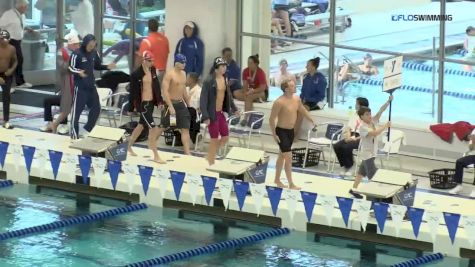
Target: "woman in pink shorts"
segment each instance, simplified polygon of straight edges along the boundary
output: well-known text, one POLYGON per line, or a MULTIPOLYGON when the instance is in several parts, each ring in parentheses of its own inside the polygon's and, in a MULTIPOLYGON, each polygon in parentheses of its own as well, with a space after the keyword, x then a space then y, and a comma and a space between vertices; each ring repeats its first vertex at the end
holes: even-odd
POLYGON ((229 131, 226 119, 224 113, 232 114, 238 112, 234 102, 230 88, 225 75, 227 67, 226 61, 223 58, 219 57, 214 60, 213 67, 208 78, 204 81, 201 93, 200 102, 200 109, 202 113, 202 121, 208 125, 208 128, 211 139, 208 152, 207 159, 210 165, 214 164, 216 154, 219 148, 225 145, 228 140, 229 131))

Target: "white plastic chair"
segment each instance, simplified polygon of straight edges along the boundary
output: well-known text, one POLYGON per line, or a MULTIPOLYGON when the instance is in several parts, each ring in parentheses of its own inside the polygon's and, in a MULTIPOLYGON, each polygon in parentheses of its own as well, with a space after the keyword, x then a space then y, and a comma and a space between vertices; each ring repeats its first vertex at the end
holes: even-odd
POLYGON ((114 127, 118 127, 116 118, 119 114, 119 125, 121 125, 123 116, 125 112, 125 108, 129 101, 117 101, 116 107, 112 105, 113 99, 117 98, 119 99, 129 95, 129 92, 121 92, 113 94, 111 89, 107 88, 97 88, 100 100, 101 106, 101 113, 106 113, 107 118, 109 122, 109 126, 112 126, 112 120, 114 124, 114 127))
POLYGON ((397 158, 399 162, 399 169, 402 169, 402 162, 399 153, 400 148, 405 142, 405 135, 404 131, 391 129, 390 132, 390 141, 387 137, 388 132, 385 132, 382 138, 382 141, 384 145, 383 148, 378 150, 377 157, 380 161, 381 167, 384 169, 383 160, 388 160, 391 158, 397 158))
MULTIPOLYGON (((342 123, 338 123, 326 122, 328 123, 317 124, 316 127, 309 130, 307 136, 307 142, 303 164, 303 168, 305 168, 309 149, 313 147, 320 148, 324 148, 328 148, 329 152, 329 163, 327 169, 328 172, 330 169, 330 163, 332 158, 333 146, 340 138, 344 126, 342 123), (318 129, 322 127, 322 126, 326 126, 325 135, 322 137, 317 137, 318 133, 318 129), (311 137, 313 133, 314 137, 311 137)), ((325 159, 324 151, 322 150, 322 156, 324 164, 327 165, 325 159)))
MULTIPOLYGON (((264 144, 262 138, 261 131, 263 124, 264 117, 264 113, 259 111, 249 111, 241 113, 240 116, 232 116, 228 118, 228 122, 230 134, 229 137, 238 138, 239 143, 241 146, 241 139, 247 148, 250 148, 251 138, 254 134, 255 135, 259 136, 261 144, 261 148, 264 152, 264 144), (242 126, 240 124, 241 118, 246 118, 246 125, 242 126)), ((227 151, 228 142, 225 147, 225 151, 227 151)))

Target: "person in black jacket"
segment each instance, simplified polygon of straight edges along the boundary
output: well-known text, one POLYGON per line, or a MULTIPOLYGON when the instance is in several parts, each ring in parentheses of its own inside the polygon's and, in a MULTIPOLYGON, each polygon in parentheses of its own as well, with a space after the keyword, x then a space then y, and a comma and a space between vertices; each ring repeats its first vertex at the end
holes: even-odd
POLYGON ((210 165, 214 164, 216 154, 219 148, 225 145, 228 140, 229 131, 224 112, 228 113, 228 115, 238 112, 234 102, 226 76, 227 63, 223 58, 219 57, 214 60, 213 67, 209 76, 203 84, 200 99, 200 109, 202 113, 202 119, 207 125, 211 139, 208 152, 207 159, 210 165))
POLYGON ((133 156, 137 156, 132 149, 132 146, 140 135, 144 129, 144 127, 148 127, 149 131, 148 140, 148 146, 152 151, 154 156, 153 161, 162 164, 167 163, 159 157, 157 150, 157 139, 159 134, 159 130, 156 126, 153 117, 154 106, 160 106, 163 102, 160 91, 160 84, 158 76, 153 64, 153 56, 151 52, 145 51, 143 54, 143 63, 131 76, 130 103, 130 111, 137 110, 140 114, 140 119, 139 123, 132 133, 129 141, 128 148, 129 153, 133 156))

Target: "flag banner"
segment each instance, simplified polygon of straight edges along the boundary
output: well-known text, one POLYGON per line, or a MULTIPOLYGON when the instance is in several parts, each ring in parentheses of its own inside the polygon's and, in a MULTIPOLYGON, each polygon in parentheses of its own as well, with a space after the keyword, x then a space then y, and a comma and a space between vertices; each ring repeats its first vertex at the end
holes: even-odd
POLYGON ((228 209, 230 197, 232 190, 233 184, 233 180, 232 180, 225 178, 219 178, 218 181, 218 186, 221 197, 222 200, 226 210, 228 209))
POLYGON ((276 216, 277 211, 280 201, 282 193, 282 188, 270 186, 266 186, 266 191, 267 189, 268 196, 272 209, 274 216, 276 216))
POLYGON ((151 177, 153 172, 153 168, 152 167, 146 166, 138 165, 139 174, 141 179, 144 195, 147 195, 150 183, 151 177))
POLYGON ((89 174, 92 162, 92 160, 90 156, 78 155, 78 159, 81 172, 82 176, 83 184, 88 186, 89 174))
POLYGON ((289 212, 290 220, 292 222, 294 221, 294 217, 298 201, 300 197, 300 191, 295 190, 287 188, 285 188, 283 194, 283 198, 286 200, 288 212, 289 212))
POLYGON ((202 178, 203 185, 205 196, 206 201, 208 206, 210 205, 211 199, 217 182, 217 178, 213 177, 205 176, 201 176, 202 178))
POLYGON ((317 197, 317 193, 314 193, 301 191, 301 196, 304 206, 308 222, 311 222, 311 217, 312 219, 313 212, 316 202, 317 197))
POLYGON ((104 172, 106 167, 107 161, 105 158, 99 157, 92 157, 92 164, 94 171, 94 186, 96 187, 100 187, 100 182, 102 179, 104 175, 104 172))
POLYGON ((348 227, 349 218, 353 203, 353 199, 349 198, 339 197, 337 197, 336 196, 339 207, 340 210, 346 227, 348 227))
POLYGON ((3 170, 5 163, 5 161, 9 145, 9 143, 0 141, 0 166, 2 170, 3 170))
POLYGON ((473 246, 475 239, 475 216, 463 216, 462 224, 465 230, 466 235, 471 247, 473 246))
POLYGON ((199 188, 201 185, 201 180, 200 176, 195 175, 191 174, 188 174, 186 175, 187 179, 188 191, 190 195, 192 203, 194 206, 196 204, 196 200, 198 193, 199 188))
POLYGON ((179 201, 179 199, 184 180, 186 174, 183 172, 174 171, 170 171, 170 175, 172 182, 175 194, 176 200, 179 201))
POLYGON ((36 148, 34 147, 24 145, 22 146, 23 150, 23 153, 25 161, 25 164, 28 172, 28 176, 30 174, 32 162, 35 152, 36 148))
POLYGON ((408 215, 412 225, 414 234, 417 239, 419 232, 419 231, 423 216, 424 212, 424 209, 423 209, 411 207, 408 210, 408 215))
POLYGON ((54 178, 56 181, 58 173, 61 161, 63 156, 63 152, 51 150, 48 150, 50 161, 51 166, 54 178))
POLYGON ((407 207, 402 205, 399 205, 389 204, 389 208, 393 225, 394 225, 396 234, 396 237, 399 237, 400 231, 401 226, 407 210, 407 207))
POLYGON ((370 213, 372 202, 366 200, 360 199, 355 199, 354 202, 353 206, 354 206, 357 212, 357 216, 363 230, 364 231, 366 231, 366 228, 370 213))
POLYGON ((108 160, 108 169, 112 185, 113 189, 116 190, 117 182, 118 182, 118 178, 121 168, 121 163, 120 161, 108 160))
POLYGON ((251 183, 250 185, 250 189, 254 204, 256 212, 256 215, 259 216, 262 208, 262 205, 266 191, 265 184, 261 183, 262 184, 251 183))
POLYGON ((435 242, 438 231, 438 229, 440 222, 440 218, 442 217, 442 213, 438 211, 432 211, 426 210, 424 214, 425 221, 426 221, 429 228, 432 240, 432 242, 435 242))
POLYGON ((322 206, 327 220, 327 224, 330 226, 332 226, 333 217, 335 206, 336 198, 335 196, 325 195, 319 195, 318 202, 320 202, 321 206, 322 206))
POLYGON ((385 232, 384 231, 384 228, 387 217, 389 205, 386 203, 378 202, 374 202, 373 205, 373 207, 375 215, 380 232, 381 233, 385 232))
MULTIPOLYGON (((122 168, 124 172, 124 175, 126 179, 128 187, 129 192, 132 193, 134 189, 135 182, 137 175, 136 177, 137 170, 139 167, 139 166, 125 162, 122 163, 122 168)), ((143 183, 142 186, 143 188, 143 183)))
POLYGON ((167 170, 161 169, 157 169, 157 174, 159 185, 159 190, 162 198, 163 200, 166 196, 167 189, 168 185, 168 180, 170 177, 170 172, 167 170))
POLYGON ((237 200, 238 200, 239 210, 242 211, 243 206, 249 190, 249 184, 250 183, 246 182, 235 180, 234 183, 234 190, 236 194, 237 200))
POLYGON ((449 213, 447 212, 443 212, 444 217, 445 221, 452 244, 454 244, 456 233, 458 228, 461 215, 459 214, 449 213))

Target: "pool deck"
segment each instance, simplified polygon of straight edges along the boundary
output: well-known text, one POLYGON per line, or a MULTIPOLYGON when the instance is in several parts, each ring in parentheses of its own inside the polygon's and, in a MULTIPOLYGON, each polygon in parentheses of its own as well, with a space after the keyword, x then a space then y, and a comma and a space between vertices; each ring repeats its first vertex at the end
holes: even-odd
MULTIPOLYGON (((318 197, 310 224, 307 224, 306 213, 301 201, 293 202, 288 199, 301 194, 293 190, 284 189, 276 216, 273 215, 270 203, 267 199, 267 193, 263 193, 263 199, 257 199, 253 196, 247 197, 242 211, 246 213, 246 218, 256 213, 256 204, 263 205, 260 214, 268 220, 274 217, 279 220, 272 220, 274 224, 280 221, 280 226, 287 227, 301 231, 307 231, 315 225, 330 226, 334 229, 350 229, 363 236, 356 210, 351 211, 348 227, 345 227, 339 211, 335 196, 350 198, 348 191, 352 185, 352 181, 337 179, 327 174, 307 174, 294 172, 294 179, 309 192, 317 193, 318 197), (334 201, 331 217, 324 207, 322 201, 329 198, 334 201), (292 206, 296 204, 293 217, 289 216, 292 206)), ((201 157, 189 156, 173 153, 161 152, 164 158, 171 161, 164 165, 153 164, 147 157, 150 152, 146 149, 136 147, 137 157, 129 157, 125 163, 129 166, 142 165, 155 168, 150 184, 148 194, 144 194, 141 180, 137 170, 132 176, 120 173, 115 191, 138 195, 141 202, 157 206, 163 206, 164 200, 171 201, 176 201, 174 188, 169 176, 169 169, 187 173, 179 201, 181 203, 193 203, 192 196, 196 197, 194 207, 189 204, 183 204, 199 210, 199 206, 207 206, 201 181, 195 186, 190 181, 190 177, 204 175, 212 177, 218 177, 217 173, 207 171, 207 162, 201 157)), ((53 180, 49 159, 37 156, 47 149, 61 151, 77 159, 77 155, 81 152, 69 148, 70 141, 68 137, 20 129, 8 130, 0 129, 0 141, 7 142, 11 144, 22 144, 36 147, 38 153, 33 162, 30 175, 34 177, 53 180)), ((464 257, 475 258, 475 250, 470 246, 465 229, 459 226, 455 243, 451 245, 447 230, 441 218, 437 234, 437 242, 432 242, 429 228, 426 222, 422 224, 418 238, 414 237, 410 221, 402 222, 399 235, 408 245, 412 241, 422 242, 429 247, 433 243, 433 250, 442 252, 452 256, 460 257, 461 249, 465 249, 464 257)), ((418 190, 415 199, 414 207, 439 212, 449 212, 469 216, 475 216, 475 199, 455 197, 448 195, 435 194, 418 190)), ((9 153, 6 159, 5 170, 8 178, 20 183, 28 184, 30 180, 22 156, 9 153)), ((218 179, 217 186, 211 200, 211 206, 215 206, 225 217, 227 212, 219 204, 229 197, 228 208, 239 219, 238 202, 234 194, 228 195, 223 189, 229 180, 218 179)), ((76 176, 80 176, 74 163, 62 162, 57 180, 65 183, 76 184, 76 176)), ((97 176, 91 172, 91 189, 113 190, 110 178, 107 173, 97 176)), ((394 223, 388 219, 383 235, 390 237, 396 236, 394 223)), ((273 186, 274 170, 269 167, 266 178, 266 185, 273 186)), ((369 217, 368 225, 377 225, 374 217, 369 217)), ((372 226, 368 226, 367 231, 371 232, 372 226)), ((258 223, 260 217, 254 217, 258 223)), ((257 186, 264 188, 264 183, 257 186)), ((373 231, 373 235, 381 234, 373 231)), ((63 156, 63 160, 70 156, 63 156)))

